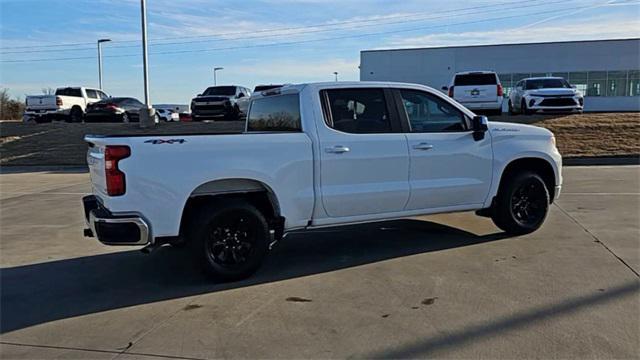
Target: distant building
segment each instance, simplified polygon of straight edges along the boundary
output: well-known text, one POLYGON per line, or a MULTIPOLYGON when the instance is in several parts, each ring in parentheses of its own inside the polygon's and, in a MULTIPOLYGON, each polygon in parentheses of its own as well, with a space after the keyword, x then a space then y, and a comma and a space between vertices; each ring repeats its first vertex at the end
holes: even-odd
POLYGON ((534 76, 561 76, 577 87, 585 96, 585 111, 640 111, 640 37, 631 39, 580 41, 443 47, 405 49, 371 50, 361 51, 360 77, 361 81, 394 81, 424 84, 440 90, 443 85, 448 85, 454 73, 463 71, 490 70, 497 72, 507 96, 515 83, 521 79, 534 76))

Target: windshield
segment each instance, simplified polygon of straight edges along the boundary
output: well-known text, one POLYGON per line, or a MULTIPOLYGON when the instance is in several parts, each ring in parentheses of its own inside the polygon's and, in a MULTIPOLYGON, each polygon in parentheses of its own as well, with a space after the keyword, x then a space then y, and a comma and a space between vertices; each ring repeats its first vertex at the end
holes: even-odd
POLYGON ((526 89, 529 90, 541 89, 550 88, 572 88, 566 80, 558 78, 553 79, 542 79, 526 80, 526 89))
POLYGON ((217 87, 213 87, 207 88, 203 94, 201 95, 208 96, 217 95, 228 96, 232 96, 236 94, 236 88, 233 86, 221 86, 217 87))
POLYGON ((496 75, 492 73, 473 73, 469 74, 459 74, 455 76, 454 86, 467 86, 490 85, 494 85, 498 83, 496 75))

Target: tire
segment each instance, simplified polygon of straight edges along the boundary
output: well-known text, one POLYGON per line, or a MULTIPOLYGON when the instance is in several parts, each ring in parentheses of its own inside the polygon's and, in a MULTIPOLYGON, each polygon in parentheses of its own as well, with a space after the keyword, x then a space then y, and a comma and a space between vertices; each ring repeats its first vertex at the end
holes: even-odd
POLYGON ((520 235, 530 233, 538 229, 543 223, 547 216, 550 202, 549 197, 549 192, 542 178, 536 173, 529 171, 522 172, 513 174, 500 188, 494 204, 494 208, 492 212, 492 219, 495 225, 509 234, 516 235, 520 235))
POLYGON ((69 122, 74 123, 82 122, 83 118, 83 112, 80 108, 76 107, 73 107, 70 112, 69 117, 69 122))
POLYGON ((261 265, 267 253, 270 235, 268 225, 264 216, 252 205, 240 200, 223 200, 203 209, 190 227, 188 237, 188 245, 197 261, 212 278, 219 281, 234 281, 246 278, 253 274, 261 265))
POLYGON ((513 105, 510 99, 508 102, 508 111, 509 115, 516 115, 515 111, 514 110, 513 105))
POLYGON ((225 113, 224 118, 226 120, 230 121, 234 121, 239 119, 239 108, 236 106, 234 106, 229 113, 225 113))
POLYGON ((521 113, 524 115, 530 115, 534 113, 536 111, 529 110, 524 99, 523 99, 521 103, 521 113))

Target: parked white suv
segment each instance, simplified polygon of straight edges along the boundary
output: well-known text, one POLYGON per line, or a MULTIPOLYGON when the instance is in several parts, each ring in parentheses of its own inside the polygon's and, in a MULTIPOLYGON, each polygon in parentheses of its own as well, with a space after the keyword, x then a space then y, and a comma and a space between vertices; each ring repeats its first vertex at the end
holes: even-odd
POLYGON ((510 93, 508 106, 510 114, 520 113, 525 114, 532 114, 538 111, 549 112, 582 112, 584 103, 583 94, 567 82, 564 78, 558 77, 535 77, 521 80, 517 82, 514 90, 510 93))
POLYGON ((448 95, 466 107, 471 110, 484 111, 494 114, 500 115, 502 111, 503 95, 503 89, 499 79, 495 72, 487 71, 473 71, 471 72, 459 72, 454 75, 449 86, 443 86, 443 90, 448 91, 448 95))
POLYGON ((561 156, 556 148, 553 134, 544 128, 520 124, 488 122, 436 90, 422 85, 379 82, 333 82, 327 83, 292 85, 255 94, 252 98, 244 133, 221 135, 147 134, 86 137, 93 195, 83 198, 87 228, 84 233, 108 245, 149 245, 150 249, 166 244, 187 245, 197 260, 217 279, 235 280, 248 276, 258 268, 273 242, 289 232, 438 213, 476 210, 478 215, 491 217, 497 226, 511 234, 528 233, 540 228, 561 188, 561 156))
POLYGON ((66 120, 72 122, 78 122, 82 121, 88 104, 94 103, 111 97, 99 89, 80 87, 63 87, 57 89, 54 95, 31 95, 26 97, 26 108, 23 117, 23 122, 34 120, 38 122, 56 120, 66 120))

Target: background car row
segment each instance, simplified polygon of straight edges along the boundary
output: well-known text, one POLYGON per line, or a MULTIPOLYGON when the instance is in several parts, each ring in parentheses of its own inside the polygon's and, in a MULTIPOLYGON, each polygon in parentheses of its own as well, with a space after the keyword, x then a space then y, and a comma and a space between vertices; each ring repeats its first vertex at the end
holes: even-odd
MULTIPOLYGON (((518 113, 527 115, 539 112, 582 112, 584 103, 583 94, 561 77, 533 77, 520 80, 508 97, 508 110, 511 115, 518 113)), ((448 92, 448 95, 472 111, 483 112, 498 115, 502 114, 504 91, 497 73, 490 71, 472 71, 455 73, 449 86, 443 86, 442 90, 448 92)))

